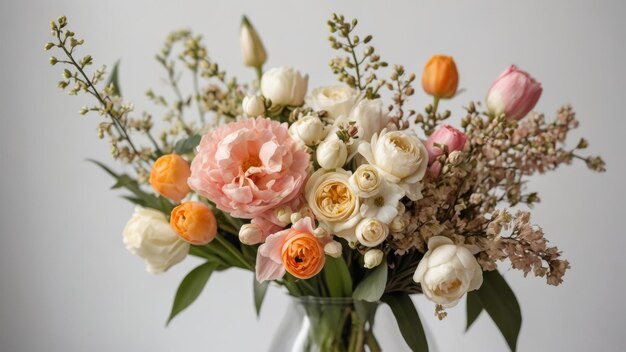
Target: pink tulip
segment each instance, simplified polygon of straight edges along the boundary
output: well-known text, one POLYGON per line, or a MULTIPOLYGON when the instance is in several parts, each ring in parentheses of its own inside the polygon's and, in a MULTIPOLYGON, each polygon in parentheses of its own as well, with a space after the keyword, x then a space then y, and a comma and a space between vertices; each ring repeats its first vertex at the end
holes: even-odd
POLYGON ((496 115, 505 114, 507 118, 518 120, 524 117, 533 109, 540 97, 542 92, 541 84, 533 79, 527 72, 519 70, 515 65, 511 65, 493 82, 487 94, 486 103, 488 109, 491 114, 496 115))
POLYGON ((426 140, 425 146, 429 155, 429 164, 431 164, 435 161, 437 157, 444 153, 443 145, 446 145, 448 153, 463 149, 467 139, 467 136, 462 132, 450 125, 444 124, 437 128, 433 134, 426 140))

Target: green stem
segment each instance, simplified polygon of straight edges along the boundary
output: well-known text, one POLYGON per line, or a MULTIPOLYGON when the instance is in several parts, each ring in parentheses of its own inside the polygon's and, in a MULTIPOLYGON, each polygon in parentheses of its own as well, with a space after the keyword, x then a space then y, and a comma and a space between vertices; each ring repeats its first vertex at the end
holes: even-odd
POLYGON ((257 77, 259 88, 260 89, 262 77, 263 76, 263 72, 262 65, 260 66, 255 67, 255 69, 257 77))
POLYGON ((361 77, 359 67, 359 63, 356 55, 355 48, 350 38, 349 32, 346 36, 347 41, 349 45, 350 49, 354 62, 355 66, 355 70, 357 81, 357 86, 360 91, 364 90, 363 89, 361 85, 361 77))
POLYGON ((437 111, 440 99, 440 97, 436 96, 434 96, 433 99, 433 116, 436 116, 437 111))
POLYGON ((377 340, 372 331, 373 330, 369 330, 366 335, 366 342, 370 349, 370 352, 382 352, 382 350, 377 340))
POLYGON ((254 272, 255 270, 253 266, 249 263, 246 260, 243 256, 242 253, 235 249, 232 244, 221 235, 218 234, 215 238, 219 244, 220 244, 239 261, 243 266, 245 268, 249 270, 254 272))
POLYGON ((205 115, 201 105, 201 98, 198 81, 198 64, 197 61, 193 71, 193 83, 196 100, 196 102, 201 123, 202 123, 203 126, 205 123, 205 115))

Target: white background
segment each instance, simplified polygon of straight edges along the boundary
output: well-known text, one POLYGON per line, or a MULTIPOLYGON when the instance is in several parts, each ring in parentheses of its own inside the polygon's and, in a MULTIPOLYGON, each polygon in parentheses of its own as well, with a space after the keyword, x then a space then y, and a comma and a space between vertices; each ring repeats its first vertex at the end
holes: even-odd
MULTIPOLYGON (((238 41, 239 18, 245 12, 259 30, 269 52, 269 66, 292 65, 310 74, 311 87, 335 82, 326 65, 332 54, 326 39, 326 20, 333 10, 360 19, 361 30, 375 35, 374 43, 384 59, 418 73, 432 53, 454 55, 466 93, 442 106, 453 110, 456 124, 466 101, 482 99, 491 81, 510 63, 516 63, 543 83, 544 93, 536 109, 552 114, 563 103, 573 103, 582 125, 570 142, 585 134, 591 143, 590 153, 603 153, 610 171, 601 175, 591 173, 580 163, 532 180, 528 187, 540 191, 543 202, 534 209, 533 221, 542 225, 551 241, 562 249, 573 265, 561 287, 546 286, 544 279, 523 278, 520 272, 503 269, 522 306, 524 322, 519 341, 519 351, 619 351, 626 343, 624 297, 626 272, 624 262, 624 136, 626 129, 624 110, 626 6, 620 1, 458 1, 344 1, 333 4, 323 1, 119 1, 4 1, 0 5, 1 85, 0 192, 0 351, 265 351, 285 309, 286 296, 276 288, 270 291, 261 319, 256 321, 252 302, 251 273, 234 270, 214 276, 197 302, 166 329, 165 322, 178 281, 200 261, 190 258, 161 277, 145 274, 142 262, 125 251, 120 233, 133 207, 108 189, 113 180, 84 159, 93 158, 112 164, 106 143, 96 139, 97 116, 81 117, 76 112, 87 100, 69 97, 55 88, 61 70, 49 66, 43 44, 49 40, 48 20, 67 14, 71 28, 86 40, 85 50, 99 63, 112 63, 121 57, 121 84, 126 97, 136 102, 137 111, 153 109, 142 95, 149 86, 164 92, 163 73, 153 57, 170 29, 191 28, 205 36, 212 57, 231 73, 249 81, 254 74, 240 64, 238 41)), ((504 351, 507 346, 488 316, 483 314, 470 331, 464 335, 465 305, 449 311, 449 317, 440 323, 433 316, 433 306, 422 297, 415 298, 418 308, 442 351, 504 351)), ((419 89, 412 105, 421 109, 429 100, 419 89)))

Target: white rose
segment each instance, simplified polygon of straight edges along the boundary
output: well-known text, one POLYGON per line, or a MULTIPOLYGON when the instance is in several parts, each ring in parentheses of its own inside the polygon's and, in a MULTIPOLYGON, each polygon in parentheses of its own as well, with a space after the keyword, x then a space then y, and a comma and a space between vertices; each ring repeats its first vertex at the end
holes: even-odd
POLYGON ((342 254, 342 244, 336 241, 331 241, 324 246, 324 253, 334 258, 339 258, 342 254))
POLYGON ((326 137, 326 128, 323 122, 317 116, 305 116, 300 118, 290 126, 289 131, 294 138, 302 141, 306 146, 313 146, 317 144, 326 137))
POLYGON ((334 85, 334 86, 321 87, 313 89, 310 95, 306 99, 307 105, 316 111, 320 111, 323 110, 327 112, 327 116, 332 119, 335 119, 340 116, 347 116, 350 112, 358 99, 358 93, 352 88, 345 86, 334 85))
POLYGON ((356 235, 358 242, 367 247, 374 247, 378 245, 384 241, 387 237, 389 233, 389 229, 387 225, 376 219, 367 218, 360 221, 356 227, 356 235))
POLYGON ((366 142, 360 144, 357 151, 366 159, 368 163, 376 166, 384 174, 388 181, 393 183, 397 183, 405 190, 406 196, 413 200, 421 198, 421 181, 428 167, 428 153, 424 145, 415 134, 409 131, 390 131, 384 130, 379 134, 374 134, 370 143, 366 142))
POLYGON ((340 168, 345 164, 347 159, 348 153, 346 144, 342 141, 338 139, 328 139, 319 144, 316 151, 316 155, 317 161, 322 168, 329 170, 340 168))
POLYGON ((320 224, 320 234, 325 233, 331 233, 350 241, 356 241, 354 229, 357 224, 361 219, 359 211, 360 202, 357 193, 350 185, 348 181, 351 173, 340 168, 333 172, 328 172, 321 168, 311 175, 305 187, 305 196, 308 205, 320 224))
POLYGON ((271 68, 263 74, 261 81, 261 90, 263 95, 271 100, 273 105, 282 105, 299 106, 303 104, 305 94, 306 94, 308 82, 308 75, 303 75, 296 69, 288 67, 271 68))
POLYGON ((478 289, 483 281, 482 269, 473 255, 466 247, 456 245, 448 238, 440 236, 433 236, 428 243, 428 251, 419 263, 413 278, 415 282, 420 283, 423 292, 428 299, 447 308, 455 306, 467 292, 478 289))
POLYGON ((127 249, 133 254, 143 258, 146 264, 146 270, 151 273, 161 273, 183 260, 187 255, 189 251, 189 244, 181 239, 179 237, 170 226, 164 214, 158 211, 137 206, 133 215, 126 225, 123 231, 123 241, 127 249))
POLYGON ((389 124, 390 118, 384 105, 382 99, 369 100, 371 99, 363 99, 358 103, 348 115, 343 115, 335 120, 334 125, 338 127, 341 124, 346 125, 353 121, 358 129, 357 135, 358 137, 357 141, 369 141, 375 133, 379 133, 381 131, 389 124))
POLYGON ((358 195, 363 198, 367 198, 375 196, 380 192, 383 180, 376 167, 368 164, 364 164, 359 166, 352 176, 350 178, 350 182, 353 187, 358 191, 358 195))
POLYGON ((247 95, 242 102, 242 107, 244 112, 246 116, 251 117, 256 117, 264 115, 265 111, 265 104, 264 100, 262 96, 254 95, 247 95))
POLYGON ((372 249, 367 251, 364 255, 364 267, 370 269, 376 267, 381 264, 384 257, 384 253, 381 250, 377 249, 372 249))

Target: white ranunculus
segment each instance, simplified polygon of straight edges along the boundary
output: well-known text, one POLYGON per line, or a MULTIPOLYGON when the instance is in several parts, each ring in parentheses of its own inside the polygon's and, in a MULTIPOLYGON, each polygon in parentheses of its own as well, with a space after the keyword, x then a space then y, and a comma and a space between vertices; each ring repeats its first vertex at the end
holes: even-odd
POLYGON ((336 138, 326 140, 320 143, 316 151, 316 156, 318 164, 323 168, 329 170, 340 168, 345 164, 347 159, 348 153, 346 144, 342 141, 336 138))
POLYGON ((357 239, 361 244, 367 247, 374 247, 378 245, 384 241, 387 237, 389 233, 389 229, 387 225, 377 219, 370 218, 366 218, 361 220, 356 227, 356 231, 355 231, 357 239))
POLYGON ((430 237, 428 244, 429 249, 418 265, 413 278, 416 282, 421 284, 422 291, 428 299, 447 308, 455 306, 468 291, 476 290, 482 285, 483 279, 482 269, 468 248, 461 246, 457 246, 448 238, 439 236, 430 237))
POLYGON ((347 86, 333 85, 334 86, 321 87, 313 89, 311 93, 305 100, 307 105, 316 111, 326 110, 328 118, 333 119, 333 120, 340 116, 347 116, 350 112, 357 101, 359 96, 356 90, 347 86))
POLYGON ((183 260, 187 255, 189 251, 189 244, 181 239, 179 237, 170 226, 164 214, 155 210, 137 206, 133 215, 126 225, 123 231, 123 241, 127 249, 133 254, 143 258, 146 264, 146 270, 151 273, 161 273, 183 260))
POLYGON ((386 178, 389 182, 396 183, 404 189, 406 196, 413 200, 417 200, 421 198, 421 190, 422 186, 420 182, 424 176, 428 166, 428 153, 424 145, 420 140, 413 132, 405 130, 401 131, 391 131, 383 130, 380 135, 376 134, 373 135, 370 143, 366 142, 360 144, 357 151, 366 159, 368 163, 376 166, 386 178))
POLYGON ((326 136, 326 127, 319 117, 309 115, 300 118, 290 126, 289 131, 293 138, 301 141, 308 146, 314 146, 320 143, 326 136))
POLYGON ((333 172, 329 172, 323 169, 320 169, 311 175, 305 187, 305 197, 308 205, 320 224, 320 227, 314 231, 320 234, 328 233, 336 235, 352 242, 356 241, 354 229, 361 219, 359 211, 360 201, 356 192, 350 185, 348 181, 351 174, 347 170, 339 169, 333 172))
POLYGON ((296 69, 289 67, 271 68, 263 74, 261 81, 261 92, 265 97, 270 99, 273 105, 280 105, 299 106, 303 104, 307 89, 308 81, 308 75, 303 75, 296 69))
POLYGON ((247 95, 242 102, 242 107, 245 115, 249 117, 256 117, 261 116, 265 114, 265 104, 264 100, 262 96, 254 95, 247 95))
POLYGON ((350 178, 351 185, 358 191, 358 195, 362 198, 367 198, 375 196, 379 193, 384 182, 376 167, 368 164, 364 164, 359 166, 350 178))
POLYGON ((364 255, 364 267, 370 269, 376 267, 381 264, 384 257, 384 253, 381 250, 377 249, 369 249, 364 255))
POLYGON ((375 218, 388 225, 398 214, 398 204, 400 200, 404 195, 404 190, 399 186, 395 184, 383 181, 383 185, 380 187, 380 191, 377 195, 368 198, 364 200, 361 206, 360 211, 363 217, 375 218))

